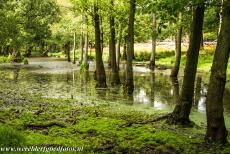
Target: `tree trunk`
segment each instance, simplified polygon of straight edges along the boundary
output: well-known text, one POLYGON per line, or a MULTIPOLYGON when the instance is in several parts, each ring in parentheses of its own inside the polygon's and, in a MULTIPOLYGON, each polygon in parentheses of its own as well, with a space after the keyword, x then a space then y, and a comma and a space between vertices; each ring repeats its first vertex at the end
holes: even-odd
POLYGON ((200 46, 200 50, 201 48, 203 51, 204 47, 204 44, 203 33, 202 34, 200 46))
POLYGON ((127 53, 126 70, 126 77, 125 86, 125 90, 124 90, 127 95, 132 95, 133 93, 134 88, 133 75, 133 69, 132 65, 134 49, 134 26, 135 14, 136 0, 130 0, 130 11, 129 16, 128 33, 128 40, 127 53))
POLYGON ((179 99, 180 101, 179 96, 180 98, 179 91, 179 85, 178 78, 176 78, 172 77, 171 79, 173 87, 173 103, 175 104, 179 103, 179 99))
POLYGON ((123 60, 127 60, 127 36, 125 36, 124 38, 124 42, 123 53, 123 57, 122 55, 123 59, 123 60))
MULTIPOLYGON (((114 17, 112 14, 110 17, 110 39, 109 44, 110 52, 110 56, 112 71, 112 75, 111 84, 114 85, 120 84, 120 81, 118 69, 116 59, 116 49, 115 32, 115 22, 114 17)), ((111 6, 114 6, 113 1, 114 0, 109 1, 111 2, 111 6)))
POLYGON ((122 30, 121 23, 119 23, 119 29, 118 36, 118 40, 116 54, 116 59, 118 70, 120 70, 120 59, 121 55, 120 50, 122 35, 122 30))
POLYGON ((100 36, 101 35, 100 28, 100 17, 99 17, 97 4, 94 4, 94 19, 95 35, 95 42, 96 58, 96 78, 97 82, 96 87, 99 88, 105 88, 107 87, 106 82, 106 76, 103 62, 102 57, 101 38, 100 40, 100 36))
POLYGON ((228 133, 225 126, 223 111, 224 111, 223 106, 223 97, 225 88, 226 80, 226 74, 229 56, 230 50, 230 46, 229 42, 230 38, 230 1, 228 0, 224 0, 223 3, 222 17, 222 21, 221 28, 216 49, 214 56, 211 72, 210 81, 209 80, 208 92, 206 101, 207 121, 207 125, 206 140, 208 141, 212 141, 216 142, 225 143, 227 142, 227 137, 228 133))
POLYGON ((67 57, 67 61, 70 62, 71 62, 70 53, 70 41, 69 41, 65 44, 64 49, 65 47, 64 51, 65 49, 65 53, 67 57))
POLYGON ((180 99, 180 103, 176 105, 172 114, 171 121, 170 123, 173 124, 189 125, 190 123, 189 116, 190 114, 193 101, 194 89, 194 85, 197 68, 198 59, 199 55, 200 44, 202 33, 203 22, 204 16, 204 12, 205 8, 203 3, 197 5, 193 12, 193 20, 191 30, 189 48, 187 54, 187 59, 185 69, 184 71, 184 75, 182 87, 180 99))
POLYGON ((76 47, 77 49, 76 42, 76 32, 74 32, 74 47, 73 60, 73 64, 76 64, 76 47))
POLYGON ((157 32, 156 18, 156 14, 154 13, 153 12, 152 19, 152 51, 150 61, 150 69, 154 70, 155 68, 155 61, 156 47, 157 32))
POLYGON ((83 34, 82 26, 81 24, 81 29, 80 42, 80 51, 81 49, 80 55, 80 59, 79 64, 82 64, 83 60, 84 48, 84 44, 83 37, 84 39, 83 34))
MULTIPOLYGON (((89 42, 89 35, 87 30, 85 38, 85 48, 83 64, 85 67, 87 71, 89 68, 88 60, 88 56, 89 42)), ((86 16, 86 20, 87 28, 88 30, 88 20, 86 16)))
POLYGON ((101 33, 100 31, 101 39, 101 51, 103 54, 104 44, 104 32, 103 25, 103 21, 102 17, 99 19, 100 27, 101 33))
POLYGON ((177 78, 180 66, 181 55, 181 51, 182 35, 182 24, 181 26, 182 19, 182 15, 183 14, 179 13, 179 22, 176 35, 176 43, 175 47, 176 46, 175 50, 176 60, 170 76, 174 78, 177 78))
POLYGON ((30 57, 32 53, 33 47, 34 46, 29 46, 27 50, 26 48, 26 54, 25 55, 26 57, 30 57))
POLYGON ((219 21, 218 34, 217 32, 218 36, 220 33, 222 22, 222 16, 223 4, 223 0, 221 0, 221 8, 219 14, 219 21))

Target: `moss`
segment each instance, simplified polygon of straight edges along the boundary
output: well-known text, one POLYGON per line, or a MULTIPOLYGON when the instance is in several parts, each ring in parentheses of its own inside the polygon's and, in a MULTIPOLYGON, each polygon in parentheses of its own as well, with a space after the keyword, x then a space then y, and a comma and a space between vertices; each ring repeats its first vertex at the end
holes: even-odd
MULTIPOLYGON (((14 144, 24 146, 57 146, 84 147, 84 152, 91 153, 161 153, 190 153, 205 152, 205 150, 196 146, 202 144, 205 130, 205 127, 189 128, 182 128, 165 124, 164 121, 154 122, 150 122, 154 119, 164 114, 159 111, 151 109, 139 108, 125 104, 121 104, 112 102, 100 101, 81 103, 77 100, 43 98, 24 93, 23 98, 31 103, 23 104, 13 103, 6 102, 2 104, 0 115, 5 120, 5 124, 2 124, 3 132, 7 132, 8 128, 9 127, 15 131, 10 131, 12 138, 16 138, 15 142, 12 142, 11 137, 6 138, 10 141, 6 144, 14 144)), ((221 151, 228 151, 225 147, 221 151)))
POLYGON ((6 146, 10 147, 23 145, 25 142, 25 138, 22 134, 22 133, 10 127, 6 126, 5 126, 1 124, 0 127, 0 147, 8 147, 6 146))

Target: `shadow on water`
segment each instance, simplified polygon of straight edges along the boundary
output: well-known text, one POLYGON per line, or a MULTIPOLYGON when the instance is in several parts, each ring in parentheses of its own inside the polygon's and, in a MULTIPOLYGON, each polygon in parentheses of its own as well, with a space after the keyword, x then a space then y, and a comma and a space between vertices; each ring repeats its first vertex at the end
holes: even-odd
MULTIPOLYGON (((31 61, 29 66, 21 65, 0 65, 0 99, 4 99, 3 97, 15 96, 15 98, 19 97, 24 93, 30 93, 45 98, 54 98, 75 99, 84 102, 104 101, 122 103, 136 106, 141 106, 145 108, 152 108, 165 111, 172 111, 176 103, 179 102, 179 90, 182 83, 182 77, 179 77, 178 80, 171 80, 169 76, 159 71, 155 72, 155 73, 143 67, 134 67, 134 79, 135 89, 132 97, 127 97, 123 95, 123 89, 122 85, 116 86, 110 86, 110 71, 106 69, 108 89, 95 89, 96 83, 93 78, 94 64, 91 63, 89 71, 81 72, 77 66, 67 62, 54 60, 49 60, 40 59, 31 61), (12 94, 4 96, 4 93, 12 94)), ((197 79, 195 98, 196 100, 191 117, 194 118, 197 114, 201 115, 204 120, 205 118, 205 102, 207 90, 207 85, 204 80, 197 79)), ((226 88, 224 99, 224 105, 226 117, 230 118, 230 104, 228 103, 230 100, 230 90, 226 88)), ((121 66, 120 78, 123 83, 124 81, 124 66, 121 66)), ((230 127, 230 123, 225 125, 230 127)))

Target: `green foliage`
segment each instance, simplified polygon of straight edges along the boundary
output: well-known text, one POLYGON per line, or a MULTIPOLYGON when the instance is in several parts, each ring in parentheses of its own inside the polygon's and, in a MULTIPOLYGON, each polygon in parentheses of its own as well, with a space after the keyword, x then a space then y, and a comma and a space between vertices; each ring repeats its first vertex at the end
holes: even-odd
POLYGON ((28 63, 29 63, 27 58, 24 58, 23 60, 23 64, 28 65, 28 63))
POLYGON ((25 143, 25 138, 20 132, 13 129, 9 127, 5 126, 1 124, 0 127, 0 147, 14 147, 22 145, 25 143))
POLYGON ((11 63, 12 61, 12 56, 10 54, 8 57, 4 56, 0 56, 0 63, 11 63))
POLYGON ((151 56, 151 53, 146 51, 142 51, 138 52, 135 52, 134 55, 136 61, 149 61, 151 56))

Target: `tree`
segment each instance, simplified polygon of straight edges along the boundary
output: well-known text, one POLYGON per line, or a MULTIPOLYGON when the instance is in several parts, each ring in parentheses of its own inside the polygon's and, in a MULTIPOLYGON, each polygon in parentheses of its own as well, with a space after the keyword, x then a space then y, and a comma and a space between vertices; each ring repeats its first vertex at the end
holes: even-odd
POLYGON ((155 68, 155 60, 156 48, 157 34, 157 28, 156 19, 156 15, 157 14, 153 13, 152 18, 152 49, 150 61, 150 69, 154 70, 155 68))
MULTIPOLYGON (((87 71, 89 68, 88 60, 88 56, 89 42, 89 33, 87 29, 87 31, 85 37, 85 49, 83 61, 83 64, 87 71)), ((86 28, 88 29, 88 19, 86 16, 86 28)))
POLYGON ((134 49, 134 26, 135 14, 136 4, 136 0, 130 0, 130 7, 128 29, 127 53, 126 70, 126 74, 125 89, 125 93, 129 95, 131 95, 132 94, 134 89, 133 74, 133 69, 132 65, 134 49))
POLYGON ((199 55, 200 44, 201 40, 203 23, 205 6, 204 7, 204 2, 199 2, 201 3, 197 3, 194 9, 193 14, 193 22, 192 20, 190 39, 189 48, 187 54, 186 66, 185 66, 183 82, 181 91, 180 100, 179 104, 177 104, 171 116, 168 121, 169 123, 176 124, 186 125, 190 124, 190 122, 189 117, 193 101, 194 89, 194 85, 197 68, 198 59, 199 55))
POLYGON ((225 88, 226 80, 226 73, 230 50, 230 46, 229 42, 230 38, 230 1, 228 0, 223 0, 222 20, 221 25, 221 29, 218 37, 218 41, 214 56, 209 84, 208 89, 207 100, 206 98, 207 125, 206 140, 208 141, 212 141, 216 142, 225 143, 227 142, 227 137, 228 133, 224 122, 223 107, 223 96, 225 88))
MULTIPOLYGON (((111 84, 114 85, 120 84, 120 82, 118 68, 116 60, 116 49, 115 32, 115 20, 113 15, 111 12, 110 21, 110 35, 109 48, 111 63, 112 73, 112 77, 111 84)), ((109 1, 111 2, 111 8, 113 11, 112 7, 114 6, 114 4, 113 0, 109 1)))
POLYGON ((176 40, 175 45, 176 47, 175 52, 176 60, 170 76, 175 78, 176 77, 178 76, 179 68, 180 68, 181 52, 182 35, 182 14, 180 11, 179 15, 178 20, 179 21, 176 35, 176 39, 174 40, 176 40))
POLYGON ((95 0, 94 3, 94 20, 95 36, 95 42, 96 58, 96 77, 97 83, 96 87, 101 88, 105 88, 107 87, 106 82, 106 76, 103 62, 102 58, 101 41, 100 22, 100 18, 98 12, 98 5, 97 0, 95 0))

